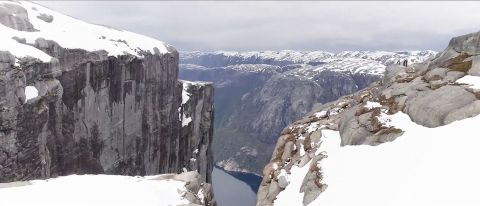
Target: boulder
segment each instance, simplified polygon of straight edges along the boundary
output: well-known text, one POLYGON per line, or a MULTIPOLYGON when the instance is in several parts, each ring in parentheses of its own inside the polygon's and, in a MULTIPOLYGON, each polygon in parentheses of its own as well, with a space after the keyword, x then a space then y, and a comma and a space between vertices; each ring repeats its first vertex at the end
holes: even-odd
POLYGON ((476 100, 475 95, 467 91, 461 86, 447 85, 435 90, 419 92, 416 98, 409 99, 406 104, 406 112, 414 122, 427 127, 437 127, 443 125, 445 119, 448 114, 469 104, 476 100))

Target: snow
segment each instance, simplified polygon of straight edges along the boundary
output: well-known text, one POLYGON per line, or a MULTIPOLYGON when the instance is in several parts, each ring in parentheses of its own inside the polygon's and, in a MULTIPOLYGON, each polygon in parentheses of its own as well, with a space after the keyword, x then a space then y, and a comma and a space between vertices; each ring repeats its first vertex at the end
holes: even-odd
POLYGON ((273 163, 272 168, 274 169, 272 170, 277 170, 278 168, 278 164, 277 163, 273 163))
POLYGON ((306 131, 307 133, 311 133, 315 131, 319 128, 319 123, 315 122, 316 123, 312 123, 305 129, 307 129, 306 131))
MULTIPOLYGON (((191 95, 188 91, 188 88, 195 82, 191 82, 182 80, 183 89, 182 92, 182 103, 181 107, 183 107, 188 101, 191 95)), ((187 126, 192 120, 192 118, 186 116, 185 111, 184 111, 180 114, 179 115, 181 116, 182 126, 183 127, 187 126)))
POLYGON ((188 101, 191 95, 188 91, 188 89, 192 84, 192 82, 182 80, 183 89, 182 92, 182 105, 186 104, 188 101))
POLYGON ((382 107, 382 105, 380 103, 376 102, 367 101, 366 105, 364 107, 368 109, 379 108, 377 107, 382 107))
POLYGON ((25 99, 26 97, 25 102, 26 102, 31 99, 36 98, 38 95, 38 91, 36 87, 32 86, 26 86, 25 89, 25 99))
MULTIPOLYGON (((476 133, 480 116, 458 121, 445 126, 434 128, 427 128, 416 124, 410 120, 409 116, 403 113, 397 113, 390 116, 392 126, 401 129, 406 132, 395 141, 377 146, 350 146, 340 147, 340 140, 338 132, 324 129, 323 142, 320 150, 327 151, 328 157, 321 162, 324 173, 324 181, 328 186, 327 190, 323 193, 310 205, 335 206, 349 205, 382 206, 407 205, 411 206, 436 205, 480 205, 480 199, 478 199, 477 188, 480 183, 480 168, 476 163, 480 154, 478 147, 480 141, 476 133)), ((303 180, 305 172, 301 168, 297 168, 300 172, 291 174, 291 182, 297 184, 295 188, 288 188, 289 194, 280 193, 279 201, 291 198, 297 198, 288 204, 280 201, 275 205, 298 205, 302 200, 299 195, 299 185, 303 180)))
POLYGON ((387 111, 382 111, 382 113, 380 113, 380 115, 376 117, 381 124, 385 127, 393 127, 392 123, 391 125, 391 121, 392 121, 390 116, 385 113, 387 111))
POLYGON ((456 83, 465 84, 469 85, 469 88, 476 90, 480 90, 480 77, 478 76, 467 75, 457 80, 456 83))
POLYGON ((182 122, 182 127, 184 127, 188 125, 189 125, 189 124, 192 120, 192 118, 190 117, 185 117, 185 115, 183 115, 182 122))
POLYGON ((301 156, 305 155, 305 149, 303 144, 300 144, 299 153, 300 157, 301 156))
POLYGON ((181 59, 187 61, 190 59, 198 58, 201 56, 205 56, 210 55, 227 58, 237 58, 242 61, 253 60, 251 59, 262 60, 266 62, 291 62, 295 64, 303 64, 311 62, 320 63, 326 63, 336 61, 343 59, 355 59, 378 62, 384 65, 394 64, 399 60, 407 59, 411 62, 422 62, 435 56, 437 52, 429 50, 421 51, 400 51, 396 52, 380 51, 345 51, 337 53, 333 53, 325 51, 302 51, 283 50, 279 51, 254 51, 244 52, 226 51, 204 52, 195 51, 191 52, 182 52, 181 59))
POLYGON ((323 118, 327 116, 327 111, 319 111, 321 112, 317 112, 313 115, 315 115, 315 117, 319 118, 323 118))
POLYGON ((281 191, 274 202, 274 205, 291 206, 298 205, 302 205, 303 197, 303 193, 300 193, 300 188, 302 184, 306 174, 308 173, 311 160, 310 161, 310 162, 305 165, 301 168, 296 165, 293 165, 290 171, 291 173, 290 175, 286 174, 281 174, 286 177, 289 182, 288 186, 284 189, 286 190, 281 191))
POLYGON ((27 44, 35 44, 35 40, 41 38, 54 41, 64 48, 75 49, 83 49, 87 51, 93 51, 104 50, 113 56, 122 55, 126 53, 140 57, 142 51, 154 53, 168 53, 167 45, 160 41, 144 36, 130 32, 87 23, 71 17, 59 13, 34 3, 21 1, 22 2, 4 2, 1 4, 15 4, 24 8, 27 10, 29 21, 37 31, 31 32, 15 30, 0 24, 0 40, 1 50, 9 51, 18 58, 28 56, 37 58, 44 62, 49 62, 51 59, 49 55, 29 45, 19 43, 12 39, 14 37, 25 39, 27 44), (53 21, 49 23, 38 18, 36 18, 42 14, 52 15, 53 21))
POLYGON ((45 180, 38 180, 30 181, 30 185, 2 188, 0 183, 0 205, 19 206, 51 206, 55 205, 70 206, 106 206, 111 205, 119 206, 136 205, 143 206, 176 205, 188 204, 190 202, 181 196, 186 192, 185 182, 174 180, 155 180, 162 175, 155 176, 137 177, 110 175, 71 175, 45 180))
POLYGON ((33 57, 38 59, 43 62, 47 62, 51 61, 51 57, 47 54, 40 50, 28 45, 18 43, 17 41, 11 38, 11 36, 6 36, 10 33, 5 33, 2 31, 9 30, 13 30, 11 29, 6 27, 1 24, 0 25, 0 38, 0 51, 8 51, 14 56, 18 58, 28 57, 33 57))

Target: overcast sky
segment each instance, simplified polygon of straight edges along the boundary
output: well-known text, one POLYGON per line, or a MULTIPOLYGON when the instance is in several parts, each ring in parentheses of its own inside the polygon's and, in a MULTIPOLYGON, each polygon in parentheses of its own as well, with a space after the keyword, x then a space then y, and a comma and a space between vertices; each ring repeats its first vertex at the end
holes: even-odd
POLYGON ((101 24, 150 36, 170 44, 182 51, 191 50, 207 51, 218 50, 231 50, 238 51, 291 49, 296 50, 323 50, 335 52, 346 50, 385 50, 424 49, 443 50, 451 37, 473 32, 480 31, 480 2, 432 2, 406 2, 402 1, 388 2, 331 1, 323 2, 308 1, 304 2, 283 1, 249 2, 207 1, 187 2, 147 1, 143 2, 113 1, 98 2, 94 1, 51 1, 39 3, 50 8, 91 23, 101 24))

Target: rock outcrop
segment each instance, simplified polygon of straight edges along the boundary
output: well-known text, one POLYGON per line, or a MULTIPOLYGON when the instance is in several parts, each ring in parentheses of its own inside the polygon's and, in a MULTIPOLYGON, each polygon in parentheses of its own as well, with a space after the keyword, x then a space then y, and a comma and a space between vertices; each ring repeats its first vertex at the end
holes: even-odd
POLYGON ((322 160, 328 156, 328 152, 322 151, 322 143, 325 139, 327 131, 339 131, 342 146, 351 145, 368 145, 375 146, 401 138, 405 131, 390 124, 390 116, 399 112, 407 114, 413 122, 425 127, 432 128, 452 123, 453 121, 462 120, 480 114, 479 102, 480 98, 478 87, 478 76, 473 76, 478 65, 475 60, 480 53, 478 41, 480 32, 458 37, 452 39, 447 49, 430 61, 411 65, 407 67, 396 65, 388 66, 383 78, 360 91, 314 109, 310 114, 285 128, 278 140, 270 162, 263 170, 263 180, 258 193, 258 199, 257 206, 274 205, 277 198, 292 182, 301 179, 285 181, 292 173, 294 169, 305 169, 306 173, 302 177, 303 181, 298 192, 302 200, 297 205, 308 205, 316 199, 322 197, 322 192, 328 189, 329 182, 324 181, 324 174, 322 168, 322 160))
MULTIPOLYGON (((178 53, 173 47, 140 35, 86 23, 51 11, 38 5, 27 2, 0 2, 0 29, 10 32, 15 38, 1 40, 7 43, 0 46, 0 182, 19 181, 48 178, 72 174, 95 174, 148 175, 189 171, 199 171, 202 181, 211 182, 211 173, 213 166, 211 148, 213 125, 213 86, 208 83, 186 83, 178 80, 178 53), (75 25, 84 29, 85 39, 76 40, 98 43, 85 45, 72 43, 67 44, 62 40, 43 38, 27 39, 34 35, 43 36, 44 25, 55 24, 49 32, 54 32, 53 28, 67 26, 63 32, 71 32, 75 25), (25 90, 27 86, 34 89, 32 94, 25 90), (35 12, 44 14, 36 16, 35 12), (14 47, 23 49, 15 51, 14 47)), ((77 37, 82 38, 81 32, 77 37)))

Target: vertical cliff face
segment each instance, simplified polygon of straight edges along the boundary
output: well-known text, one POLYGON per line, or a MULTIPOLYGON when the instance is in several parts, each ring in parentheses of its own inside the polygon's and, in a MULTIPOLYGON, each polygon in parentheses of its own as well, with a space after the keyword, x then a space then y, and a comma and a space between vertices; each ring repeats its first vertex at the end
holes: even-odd
POLYGON ((183 156, 188 158, 183 160, 188 162, 188 169, 198 171, 204 178, 205 176, 207 182, 211 182, 211 173, 213 169, 213 158, 212 149, 214 106, 213 105, 213 87, 211 83, 199 82, 181 81, 183 86, 182 99, 182 103, 179 109, 179 118, 182 123, 182 127, 180 148, 179 152, 186 155, 183 156))
MULTIPOLYGON (((63 40, 47 39, 40 37, 31 40, 31 35, 19 30, 12 31, 17 27, 4 21, 1 29, 11 33, 15 38, 3 40, 9 44, 0 45, 0 96, 0 178, 1 182, 52 177, 71 174, 95 174, 100 173, 130 175, 150 175, 162 173, 177 173, 187 170, 197 170, 207 182, 211 181, 212 159, 210 146, 213 126, 213 90, 210 84, 193 84, 187 88, 189 98, 185 101, 185 84, 178 80, 178 54, 174 48, 139 35, 93 25, 87 27, 78 21, 52 12, 44 15, 51 14, 52 21, 45 21, 39 17, 31 16, 32 12, 51 12, 44 7, 25 2, 19 3, 3 3, 2 6, 20 4, 19 12, 27 10, 30 15, 23 19, 32 23, 37 30, 32 30, 34 34, 42 35, 43 24, 52 24, 58 21, 70 21, 85 30, 91 27, 93 31, 106 31, 91 40, 106 48, 92 49, 69 44, 63 40), (191 117, 189 122, 179 117, 183 116, 191 117), (27 48, 20 52, 13 47, 27 48), (149 49, 142 48, 143 44, 153 48, 149 49), (111 35, 118 39, 110 38, 104 35, 111 35), (27 88, 33 88, 33 95, 27 88)), ((62 25, 54 25, 49 32, 62 25)), ((85 34, 86 38, 90 38, 92 34, 85 34)))

